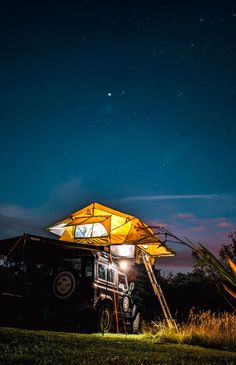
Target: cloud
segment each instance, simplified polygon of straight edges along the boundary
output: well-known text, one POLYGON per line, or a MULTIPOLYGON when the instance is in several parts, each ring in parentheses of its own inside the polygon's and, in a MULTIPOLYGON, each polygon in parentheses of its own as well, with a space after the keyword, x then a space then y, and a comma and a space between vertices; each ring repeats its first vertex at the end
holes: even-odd
MULTIPOLYGON (((129 197, 117 200, 118 205, 117 209, 130 213, 141 218, 148 224, 152 226, 164 226, 169 230, 181 238, 185 236, 196 243, 201 242, 216 254, 223 243, 224 245, 230 242, 228 235, 235 228, 235 212, 231 210, 234 200, 229 200, 229 209, 227 203, 228 195, 203 194, 199 195, 160 195, 129 197), (159 201, 158 205, 155 201, 159 201)), ((56 221, 83 207, 97 199, 97 192, 90 189, 86 189, 80 178, 71 178, 58 184, 51 190, 43 203, 38 208, 28 208, 23 206, 0 202, 0 238, 6 238, 16 236, 25 232, 35 234, 52 237, 44 228, 56 221)), ((169 246, 177 252, 176 256, 172 258, 166 258, 160 259, 160 265, 166 270, 173 271, 191 271, 192 261, 191 254, 191 250, 184 251, 183 246, 171 244, 169 246)), ((104 200, 104 204, 111 205, 107 203, 104 200)))
POLYGON ((35 208, 28 208, 23 206, 4 202, 0 202, 0 238, 5 238, 18 235, 25 232, 35 234, 44 235, 52 237, 50 233, 45 228, 58 220, 62 219, 72 212, 78 210, 94 201, 95 192, 86 189, 79 178, 72 177, 56 185, 49 191, 48 195, 42 203, 42 204, 35 208))
POLYGON ((197 194, 193 195, 156 195, 147 196, 149 195, 141 196, 135 196, 127 197, 119 199, 121 201, 130 201, 128 202, 135 201, 146 201, 165 200, 182 200, 189 199, 187 200, 198 199, 214 199, 221 196, 222 195, 210 194, 197 194))
POLYGON ((225 217, 220 217, 216 219, 215 218, 214 223, 215 223, 217 227, 222 228, 233 229, 234 225, 233 224, 230 220, 225 217))
POLYGON ((173 216, 177 219, 191 220, 196 218, 196 215, 192 213, 178 213, 180 214, 176 214, 173 216))
POLYGON ((43 234, 43 228, 45 225, 46 216, 40 215, 36 209, 27 208, 11 204, 2 203, 0 206, 0 229, 1 235, 0 233, 1 238, 3 238, 20 235, 25 232, 35 234, 43 234))
POLYGON ((188 272, 192 271, 193 259, 192 255, 191 250, 187 248, 177 252, 175 256, 173 257, 166 257, 158 258, 155 262, 155 264, 156 268, 168 272, 172 271, 173 272, 188 272))
POLYGON ((71 178, 55 186, 50 192, 46 200, 38 208, 28 208, 18 205, 0 202, 0 238, 5 238, 19 235, 25 232, 35 234, 47 236, 51 236, 50 233, 44 228, 59 219, 60 219, 72 211, 76 210, 80 205, 83 206, 84 191, 81 186, 80 180, 75 178, 71 178))
POLYGON ((27 214, 29 210, 26 208, 12 204, 10 204, 2 203, 0 206, 0 215, 3 216, 8 217, 9 219, 19 215, 27 215, 27 214))
MULTIPOLYGON (((218 255, 223 244, 229 244, 230 242, 229 233, 236 228, 234 224, 230 220, 225 217, 207 218, 196 217, 189 220, 176 220, 176 215, 173 215, 166 223, 166 228, 181 239, 186 237, 196 244, 201 243, 216 255, 218 255)), ((167 245, 171 247, 176 252, 176 256, 168 258, 163 257, 156 261, 156 267, 166 272, 188 272, 192 271, 193 260, 190 249, 185 249, 183 245, 176 243, 171 243, 167 241, 167 245)))
MULTIPOLYGON (((181 239, 186 237, 196 244, 200 242, 213 252, 214 254, 218 255, 219 251, 223 244, 230 244, 229 234, 234 228, 233 219, 226 217, 203 217, 196 214, 188 213, 180 213, 178 214, 174 214, 167 218, 165 222, 165 227, 171 232, 181 239)), ((167 241, 167 245, 177 252, 176 256, 172 258, 161 259, 162 266, 160 267, 162 270, 175 272, 180 271, 191 271, 192 261, 191 254, 191 250, 187 250, 185 254, 183 254, 183 245, 167 241)), ((156 220, 156 225, 154 220, 151 220, 152 226, 157 226, 160 221, 156 220)))
POLYGON ((216 225, 220 228, 230 228, 234 226, 230 223, 226 221, 222 221, 224 222, 220 222, 216 225))
POLYGON ((81 199, 81 194, 82 188, 80 179, 72 177, 71 178, 57 185, 51 190, 49 199, 50 203, 51 204, 57 202, 69 204, 79 198, 81 199))
POLYGON ((196 227, 192 227, 191 230, 195 232, 201 232, 206 230, 206 227, 204 226, 194 226, 196 227))
POLYGON ((71 191, 77 190, 80 188, 81 184, 81 182, 79 178, 71 177, 71 178, 67 180, 60 183, 54 187, 53 188, 51 192, 51 195, 56 195, 57 197, 65 194, 66 192, 66 194, 71 191))
POLYGON ((73 212, 91 203, 94 199, 95 192, 92 192, 86 189, 79 178, 72 177, 56 185, 49 191, 48 195, 42 203, 42 204, 35 208, 28 208, 23 206, 4 202, 0 202, 0 239, 11 237, 25 233, 23 232, 29 233, 52 237, 52 236, 45 228, 58 220, 62 219, 72 212, 73 212))

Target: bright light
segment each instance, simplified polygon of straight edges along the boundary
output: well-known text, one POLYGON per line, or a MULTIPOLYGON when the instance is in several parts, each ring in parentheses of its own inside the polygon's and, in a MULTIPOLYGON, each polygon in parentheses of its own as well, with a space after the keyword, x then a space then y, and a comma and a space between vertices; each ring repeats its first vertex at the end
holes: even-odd
POLYGON ((111 248, 111 253, 115 256, 129 258, 134 258, 135 248, 135 246, 133 245, 123 244, 125 245, 112 245, 111 248))
POLYGON ((127 261, 126 260, 123 260, 119 261, 119 266, 122 271, 126 271, 128 269, 128 265, 129 266, 127 261))

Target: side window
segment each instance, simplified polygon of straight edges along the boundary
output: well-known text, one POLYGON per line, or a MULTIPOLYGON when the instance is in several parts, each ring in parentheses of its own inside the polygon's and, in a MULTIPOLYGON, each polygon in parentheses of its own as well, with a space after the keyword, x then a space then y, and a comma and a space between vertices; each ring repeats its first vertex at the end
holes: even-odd
POLYGON ((115 270, 111 268, 108 268, 107 273, 107 278, 108 282, 114 284, 115 280, 115 270))
POLYGON ((64 261, 70 263, 70 264, 74 270, 78 271, 81 275, 82 267, 82 259, 80 258, 71 258, 69 259, 64 259, 64 261))
POLYGON ((106 281, 107 267, 104 265, 99 263, 98 266, 98 278, 102 280, 106 281))
POLYGON ((123 274, 119 274, 118 278, 119 282, 118 286, 119 290, 127 290, 128 288, 126 276, 123 274))
POLYGON ((92 277, 93 273, 93 262, 89 260, 87 260, 85 267, 85 276, 88 277, 92 277))
POLYGON ((1 256, 0 261, 0 291, 12 294, 19 294, 21 295, 24 290, 24 285, 26 277, 26 263, 23 261, 17 261, 10 258, 5 257, 1 256))
POLYGON ((82 259, 80 258, 76 258, 78 259, 72 259, 71 261, 73 269, 81 273, 82 269, 82 259))
POLYGON ((5 256, 1 256, 0 259, 0 267, 6 272, 7 272, 10 278, 21 278, 21 276, 25 274, 26 270, 26 263, 23 261, 18 261, 11 259, 13 258, 8 258, 5 256))
POLYGON ((76 271, 78 276, 81 277, 82 277, 82 258, 78 257, 80 258, 63 258, 62 260, 63 266, 64 266, 68 269, 72 269, 76 271))

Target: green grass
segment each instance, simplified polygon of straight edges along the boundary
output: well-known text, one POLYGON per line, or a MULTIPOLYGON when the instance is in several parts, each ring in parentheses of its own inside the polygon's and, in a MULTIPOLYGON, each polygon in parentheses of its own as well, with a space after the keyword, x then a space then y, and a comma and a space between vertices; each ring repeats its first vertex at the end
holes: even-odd
POLYGON ((56 332, 38 331, 32 331, 20 329, 6 328, 0 328, 0 365, 20 365, 77 364, 81 365, 86 364, 92 365, 96 364, 101 365, 115 364, 126 365, 130 364, 137 365, 153 364, 170 365, 206 365, 210 364, 219 365, 231 365, 236 364, 236 352, 231 352, 194 346, 186 345, 162 343, 154 336, 135 335, 95 334, 80 334, 56 332))

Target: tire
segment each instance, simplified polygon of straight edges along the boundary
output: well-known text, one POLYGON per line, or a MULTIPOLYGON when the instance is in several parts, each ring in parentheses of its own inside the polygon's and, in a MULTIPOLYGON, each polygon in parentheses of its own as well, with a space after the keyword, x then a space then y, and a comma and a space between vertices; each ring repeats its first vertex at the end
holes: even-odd
POLYGON ((140 313, 139 311, 136 315, 136 316, 132 324, 132 328, 133 326, 132 330, 133 334, 138 334, 140 331, 140 313))
POLYGON ((106 332, 110 332, 112 324, 112 312, 111 307, 107 304, 102 304, 99 310, 97 322, 97 327, 98 331, 103 333, 106 332))
POLYGON ((70 298, 74 293, 76 289, 76 279, 73 273, 69 271, 63 271, 59 273, 58 273, 53 281, 53 286, 52 288, 54 296, 58 299, 62 300, 70 298))

